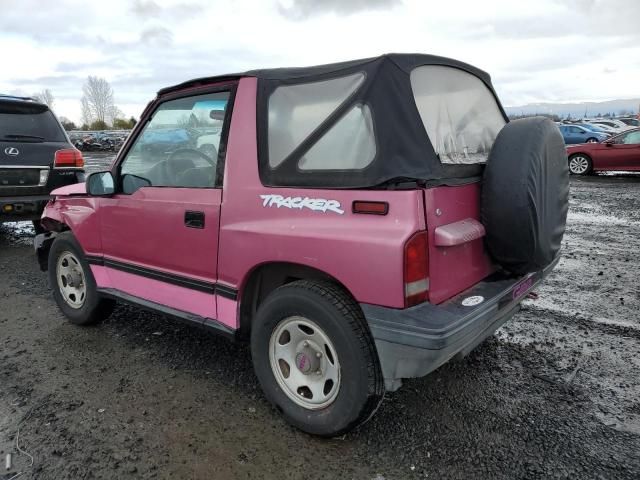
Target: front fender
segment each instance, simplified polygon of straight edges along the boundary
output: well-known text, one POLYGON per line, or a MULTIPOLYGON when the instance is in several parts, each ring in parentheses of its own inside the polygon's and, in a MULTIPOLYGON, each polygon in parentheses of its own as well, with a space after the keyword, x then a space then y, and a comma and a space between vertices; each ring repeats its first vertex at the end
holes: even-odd
POLYGON ((44 210, 41 223, 50 231, 56 231, 71 230, 85 253, 98 255, 102 253, 98 213, 98 206, 99 198, 80 196, 75 197, 58 197, 48 203, 44 210))

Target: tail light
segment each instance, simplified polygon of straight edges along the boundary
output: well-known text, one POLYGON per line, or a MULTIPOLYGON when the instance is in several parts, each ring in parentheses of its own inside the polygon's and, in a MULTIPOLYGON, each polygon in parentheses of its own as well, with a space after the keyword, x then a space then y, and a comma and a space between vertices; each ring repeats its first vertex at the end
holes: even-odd
POLYGON ((405 306, 409 307, 427 301, 428 297, 429 286, 428 265, 429 261, 428 254, 428 242, 427 231, 421 231, 412 236, 405 245, 404 256, 404 284, 405 306))
POLYGON ((69 167, 82 168, 84 165, 84 160, 82 154, 79 150, 75 149, 63 149, 55 152, 54 168, 62 168, 69 167))

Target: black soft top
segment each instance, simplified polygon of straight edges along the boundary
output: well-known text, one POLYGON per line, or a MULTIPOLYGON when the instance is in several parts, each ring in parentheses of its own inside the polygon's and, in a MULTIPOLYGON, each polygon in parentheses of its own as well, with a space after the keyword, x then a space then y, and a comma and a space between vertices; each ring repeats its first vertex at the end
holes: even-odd
POLYGON ((303 79, 308 81, 325 74, 350 72, 354 69, 372 63, 388 60, 406 73, 410 73, 415 67, 425 65, 441 65, 459 68, 475 75, 483 80, 488 85, 492 84, 488 73, 469 64, 450 58, 425 54, 412 54, 388 53, 380 56, 342 62, 305 67, 296 67, 261 69, 250 70, 245 72, 197 78, 159 90, 157 95, 160 95, 204 84, 236 80, 243 77, 254 77, 267 80, 278 80, 282 81, 303 79))
POLYGON ((158 96, 202 85, 237 80, 243 77, 254 77, 258 79, 257 122, 260 174, 262 182, 269 186, 291 186, 327 188, 371 188, 393 180, 418 180, 433 184, 456 184, 481 175, 483 165, 453 164, 442 164, 430 141, 416 106, 410 81, 410 74, 417 67, 431 65, 452 67, 468 72, 483 81, 493 95, 504 118, 508 119, 491 83, 489 74, 471 65, 449 58, 424 54, 397 54, 393 53, 370 58, 309 67, 259 69, 235 74, 198 78, 159 91, 158 96), (348 76, 360 72, 365 73, 365 79, 361 86, 276 168, 270 167, 268 157, 268 103, 270 95, 280 86, 302 84, 348 76), (302 171, 297 167, 301 156, 356 104, 366 104, 372 111, 376 140, 376 157, 366 168, 359 170, 322 170, 302 171))

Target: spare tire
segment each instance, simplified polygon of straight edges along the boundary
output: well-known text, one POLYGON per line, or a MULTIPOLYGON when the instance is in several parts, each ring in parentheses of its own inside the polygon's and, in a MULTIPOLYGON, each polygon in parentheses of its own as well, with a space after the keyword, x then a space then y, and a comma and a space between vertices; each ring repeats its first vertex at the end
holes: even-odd
POLYGON ((511 121, 499 133, 491 150, 484 172, 482 192, 481 219, 486 231, 486 243, 489 253, 497 263, 510 272, 520 275, 542 269, 551 263, 559 252, 564 233, 568 208, 569 179, 567 155, 563 138, 555 124, 544 116, 511 121))

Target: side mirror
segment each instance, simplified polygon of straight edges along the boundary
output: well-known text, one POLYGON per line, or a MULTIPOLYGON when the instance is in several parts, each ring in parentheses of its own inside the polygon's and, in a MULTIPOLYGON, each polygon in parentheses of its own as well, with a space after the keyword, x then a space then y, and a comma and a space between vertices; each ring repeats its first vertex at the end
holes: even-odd
POLYGON ((613 142, 611 141, 606 141, 603 143, 607 146, 605 147, 611 147, 613 146, 613 142))
POLYGON ((110 171, 105 171, 101 172, 96 172, 89 175, 86 181, 86 190, 89 195, 94 196, 109 196, 115 194, 115 184, 113 176, 110 171))

